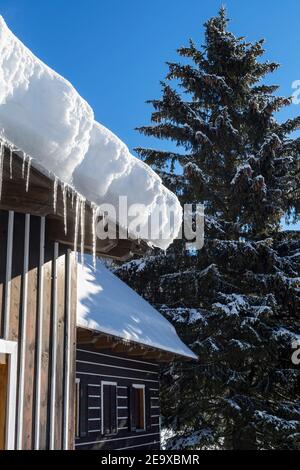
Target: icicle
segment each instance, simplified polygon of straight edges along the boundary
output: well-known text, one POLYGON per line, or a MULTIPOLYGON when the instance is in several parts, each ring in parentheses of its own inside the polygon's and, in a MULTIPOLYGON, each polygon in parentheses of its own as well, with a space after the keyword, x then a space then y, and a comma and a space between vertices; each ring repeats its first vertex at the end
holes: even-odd
POLYGON ((12 170, 13 164, 13 151, 11 147, 9 147, 10 157, 9 165, 10 167, 10 179, 14 178, 13 177, 13 168, 12 170))
POLYGON ((53 207, 54 213, 56 213, 57 207, 57 197, 58 183, 58 179, 55 175, 54 183, 53 194, 53 207))
POLYGON ((23 157, 22 172, 22 178, 26 177, 25 176, 25 166, 27 157, 26 153, 23 153, 23 157))
POLYGON ((79 227, 80 211, 80 199, 77 193, 76 192, 76 197, 75 216, 75 224, 74 243, 74 252, 77 253, 78 243, 78 231, 79 227))
POLYGON ((30 175, 31 163, 32 158, 30 157, 28 157, 27 167, 26 182, 26 192, 28 192, 29 188, 30 175))
POLYGON ((65 236, 67 233, 67 187, 66 183, 63 183, 62 186, 63 201, 63 205, 64 223, 64 230, 65 236))
POLYGON ((85 232, 85 199, 82 197, 81 196, 80 209, 80 210, 81 230, 80 228, 81 236, 81 264, 84 264, 84 250, 85 232))
POLYGON ((1 201, 2 193, 3 176, 3 172, 4 156, 4 145, 2 141, 0 143, 0 199, 1 201))
POLYGON ((98 210, 95 204, 93 204, 92 207, 92 236, 93 238, 92 243, 93 243, 92 247, 93 261, 93 266, 95 270, 96 268, 96 226, 98 210))
POLYGON ((74 206, 74 201, 75 195, 76 193, 74 189, 72 187, 71 194, 71 205, 73 209, 74 206))

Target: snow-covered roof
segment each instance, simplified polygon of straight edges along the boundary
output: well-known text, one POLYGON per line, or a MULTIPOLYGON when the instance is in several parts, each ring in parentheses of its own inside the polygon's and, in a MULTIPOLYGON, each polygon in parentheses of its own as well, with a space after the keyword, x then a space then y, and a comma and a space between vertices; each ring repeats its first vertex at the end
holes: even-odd
POLYGON ((107 269, 101 261, 97 260, 96 271, 93 267, 93 261, 91 256, 86 256, 84 265, 78 265, 78 281, 77 326, 101 332, 127 340, 132 341, 148 346, 170 352, 193 359, 198 358, 179 338, 174 327, 164 317, 139 295, 107 269))
MULTIPOLYGON (((164 249, 176 238, 180 228, 182 217, 181 207, 175 195, 163 186, 161 179, 151 168, 131 154, 127 146, 113 133, 95 120, 92 108, 78 93, 70 83, 42 62, 10 31, 0 15, 0 135, 33 158, 32 165, 41 170, 55 175, 65 183, 71 185, 89 201, 98 205, 108 203, 113 204, 118 214, 119 204, 119 196, 127 196, 127 204, 144 204, 143 218, 139 220, 141 229, 146 225, 150 217, 155 215, 156 223, 149 239, 154 245, 164 249), (170 219, 170 211, 174 214, 170 219)), ((116 221, 124 227, 117 214, 116 221)))

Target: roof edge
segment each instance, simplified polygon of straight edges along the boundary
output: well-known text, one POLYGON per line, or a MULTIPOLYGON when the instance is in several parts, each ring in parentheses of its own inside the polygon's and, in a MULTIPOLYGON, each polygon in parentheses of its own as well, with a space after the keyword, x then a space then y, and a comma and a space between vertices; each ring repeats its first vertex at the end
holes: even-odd
MULTIPOLYGON (((140 347, 141 349, 148 350, 150 354, 154 352, 152 351, 157 351, 158 355, 161 354, 168 354, 174 356, 177 360, 188 361, 198 361, 199 357, 191 351, 191 355, 180 354, 171 350, 161 348, 140 342, 135 341, 130 339, 125 339, 120 336, 113 335, 104 331, 102 331, 87 327, 83 325, 77 324, 77 329, 85 330, 91 333, 91 344, 97 343, 97 339, 102 337, 111 338, 112 342, 117 342, 123 344, 125 349, 127 345, 128 351, 130 348, 130 346, 135 347, 140 347)), ((171 360, 165 360, 160 359, 159 362, 172 362, 174 358, 171 360)), ((109 341, 107 341, 107 348, 110 348, 109 341)), ((103 343, 102 348, 106 345, 103 343)), ((145 357, 147 356, 145 353, 145 357)))

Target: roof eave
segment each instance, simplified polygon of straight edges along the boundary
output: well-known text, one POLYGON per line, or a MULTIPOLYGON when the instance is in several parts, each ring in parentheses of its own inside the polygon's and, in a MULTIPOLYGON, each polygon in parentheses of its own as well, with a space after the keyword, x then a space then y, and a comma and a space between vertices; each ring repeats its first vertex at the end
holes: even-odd
MULTIPOLYGON (((52 240, 74 248, 76 208, 71 192, 67 194, 66 203, 67 229, 65 233, 64 221, 65 213, 63 189, 63 182, 58 181, 56 203, 54 201, 54 186, 55 178, 52 174, 47 175, 35 166, 35 161, 31 162, 28 188, 26 188, 27 166, 23 156, 18 151, 12 150, 12 169, 10 165, 11 159, 10 155, 11 149, 5 144, 4 149, 2 184, 2 193, 0 203, 0 209, 11 210, 21 213, 28 213, 35 216, 47 217, 47 236, 52 240)), ((96 240, 96 251, 97 255, 123 261, 128 259, 135 254, 143 255, 150 248, 147 242, 143 240, 126 239, 118 237, 120 231, 117 225, 117 240, 96 240)), ((84 252, 89 253, 93 252, 93 204, 89 201, 85 201, 84 229, 84 252)))
POLYGON ((193 357, 178 353, 173 351, 167 350, 129 339, 125 339, 121 337, 83 326, 84 325, 77 325, 77 344, 85 344, 90 345, 97 349, 111 350, 116 353, 124 353, 129 356, 134 357, 142 357, 148 360, 155 360, 158 362, 167 362, 180 361, 184 362, 191 361, 198 361, 197 356, 193 357))

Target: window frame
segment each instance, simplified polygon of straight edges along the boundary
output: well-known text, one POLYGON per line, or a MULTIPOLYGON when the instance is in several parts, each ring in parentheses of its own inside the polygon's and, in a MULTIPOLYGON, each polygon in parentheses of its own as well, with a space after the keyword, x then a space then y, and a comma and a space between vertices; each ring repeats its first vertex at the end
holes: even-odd
POLYGON ((118 415, 117 396, 117 382, 107 381, 101 381, 101 433, 104 437, 104 435, 110 436, 114 436, 118 434, 118 415), (103 407, 104 401, 104 394, 103 390, 105 385, 115 386, 116 390, 116 432, 114 433, 105 434, 104 431, 104 405, 103 407))
POLYGON ((15 450, 15 427, 16 405, 17 398, 16 395, 17 381, 17 377, 18 343, 14 341, 10 341, 2 339, 0 339, 0 353, 6 354, 8 357, 8 382, 7 386, 6 423, 5 450, 15 450))
MULTIPOLYGON (((139 428, 135 427, 135 432, 139 433, 140 432, 145 432, 147 428, 146 419, 146 388, 144 384, 132 384, 132 388, 135 389, 143 390, 143 420, 144 426, 143 428, 139 428)), ((135 419, 136 421, 136 416, 135 419)))

